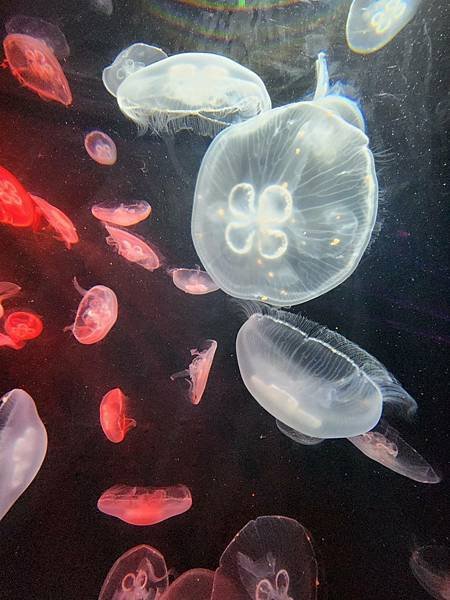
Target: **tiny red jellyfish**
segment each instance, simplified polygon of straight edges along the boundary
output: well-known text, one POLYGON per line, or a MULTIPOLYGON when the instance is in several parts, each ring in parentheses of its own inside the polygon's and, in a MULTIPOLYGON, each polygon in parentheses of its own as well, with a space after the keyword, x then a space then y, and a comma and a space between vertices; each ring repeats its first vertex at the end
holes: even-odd
POLYGON ((132 525, 146 526, 155 524, 185 512, 192 507, 192 496, 188 487, 180 484, 173 486, 157 488, 147 487, 135 487, 121 484, 117 484, 105 491, 99 499, 97 505, 99 510, 104 513, 118 518, 132 525))
POLYGON ((168 590, 161 596, 161 600, 210 600, 213 588, 214 577, 215 573, 207 569, 197 568, 188 571, 179 576, 170 586, 168 590))
POLYGON ((145 201, 141 201, 130 204, 126 204, 122 203, 113 205, 107 203, 103 203, 92 206, 91 211, 94 217, 104 222, 126 227, 136 224, 148 218, 152 210, 151 206, 145 201))
POLYGON ((115 248, 119 254, 129 261, 138 264, 148 270, 153 271, 157 269, 161 266, 161 260, 149 243, 137 236, 117 227, 110 225, 104 224, 110 236, 106 238, 107 244, 115 248))
POLYGON ((189 385, 188 392, 188 396, 192 404, 196 405, 200 402, 205 390, 213 360, 217 347, 217 342, 214 340, 206 340, 202 343, 203 349, 190 349, 191 354, 194 358, 188 368, 182 371, 171 375, 171 379, 185 378, 189 385))
POLYGON ((16 350, 20 350, 21 349, 25 346, 25 342, 21 341, 16 341, 9 336, 5 334, 0 332, 0 347, 4 347, 3 346, 12 348, 16 350))
POLYGON ((17 343, 25 342, 36 338, 41 335, 43 328, 43 323, 39 316, 32 312, 28 311, 15 311, 7 316, 4 325, 5 333, 13 340, 17 343))
POLYGON ((200 268, 191 269, 185 268, 176 268, 169 270, 169 275, 171 275, 175 286, 186 293, 196 295, 200 295, 210 293, 218 290, 219 288, 210 277, 207 272, 200 270, 200 268))
POLYGON ((56 238, 64 243, 69 250, 72 245, 79 242, 79 239, 77 231, 73 223, 65 213, 45 200, 35 195, 30 195, 35 205, 35 227, 37 228, 41 217, 43 216, 50 226, 57 234, 56 238))
POLYGON ((113 290, 103 285, 97 285, 87 290, 82 289, 75 277, 73 281, 76 289, 83 297, 78 307, 74 323, 70 326, 66 327, 65 330, 71 330, 78 342, 87 345, 93 344, 105 338, 117 320, 118 314, 118 304, 117 297, 113 290))
POLYGON ((68 82, 52 48, 44 40, 21 33, 10 33, 5 37, 3 44, 7 62, 14 77, 24 86, 33 91, 45 100, 52 100, 68 106, 72 103, 72 95, 68 82))
POLYGON ((21 291, 21 287, 15 283, 7 282, 0 282, 0 319, 4 314, 4 309, 2 303, 6 300, 16 295, 21 291))
POLYGON ((0 222, 18 227, 26 227, 31 226, 34 220, 34 206, 31 197, 14 175, 5 168, 0 166, 0 222))
POLYGON ((106 134, 100 131, 96 130, 87 134, 84 139, 84 145, 87 152, 94 161, 100 164, 109 166, 115 164, 117 157, 117 149, 113 140, 106 134))
POLYGON ((133 418, 128 418, 125 413, 126 409, 126 403, 127 399, 120 388, 114 388, 104 395, 100 404, 100 421, 102 429, 105 435, 111 442, 118 443, 122 442, 130 429, 136 427, 136 422, 133 418))

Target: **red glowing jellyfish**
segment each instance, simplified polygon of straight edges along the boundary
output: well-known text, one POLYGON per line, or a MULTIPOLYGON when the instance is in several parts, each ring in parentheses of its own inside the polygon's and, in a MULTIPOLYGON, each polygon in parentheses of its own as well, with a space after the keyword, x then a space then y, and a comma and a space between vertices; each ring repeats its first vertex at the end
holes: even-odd
POLYGON ((70 249, 72 244, 79 242, 79 239, 77 231, 73 223, 66 214, 45 200, 35 195, 30 195, 35 205, 35 225, 36 229, 42 215, 50 226, 57 234, 56 239, 64 242, 67 248, 70 249))
POLYGON ((191 355, 195 357, 187 369, 171 375, 171 379, 186 378, 189 386, 188 391, 188 396, 193 405, 199 404, 205 390, 213 360, 217 347, 217 342, 214 340, 205 340, 202 344, 204 350, 196 349, 191 349, 191 355))
POLYGON ((161 596, 161 600, 210 600, 213 588, 214 572, 207 569, 197 568, 185 572, 172 583, 167 591, 161 596))
POLYGON ((13 340, 17 343, 25 342, 29 340, 37 338, 43 332, 43 323, 39 316, 32 312, 26 311, 16 311, 8 315, 4 324, 5 333, 13 340))
POLYGON ((86 345, 93 344, 103 339, 109 332, 117 320, 118 314, 118 303, 116 295, 113 290, 105 286, 97 285, 87 290, 82 289, 75 277, 73 281, 76 289, 83 297, 78 307, 74 323, 70 326, 66 327, 65 330, 71 330, 75 338, 81 343, 86 345))
POLYGON ((125 227, 136 224, 148 218, 151 213, 152 208, 145 200, 126 205, 122 203, 113 205, 107 203, 103 203, 92 206, 91 211, 94 217, 101 221, 125 227))
POLYGON ((4 309, 2 303, 6 300, 16 295, 20 292, 21 288, 20 286, 14 283, 8 282, 0 282, 0 319, 4 314, 4 309))
POLYGON ((164 558, 158 550, 148 545, 139 545, 125 552, 112 566, 104 582, 97 600, 153 600, 160 599, 162 594, 168 587, 168 573, 164 558))
POLYGON ((31 197, 15 176, 6 169, 0 166, 0 223, 9 224, 18 227, 27 227, 32 225, 34 218, 34 207, 31 197))
POLYGON ((100 164, 110 166, 116 163, 117 157, 117 149, 113 140, 106 134, 97 130, 89 133, 85 136, 84 141, 85 148, 90 157, 96 162, 100 164))
POLYGON ((196 295, 206 294, 218 290, 219 288, 210 277, 207 272, 201 270, 198 267, 194 269, 182 268, 176 268, 169 270, 169 274, 171 275, 175 286, 186 293, 196 295))
POLYGON ((136 427, 136 422, 133 418, 128 418, 125 413, 127 399, 120 388, 114 388, 104 395, 100 404, 100 421, 102 429, 105 435, 111 442, 118 443, 124 440, 127 432, 132 428, 136 427))
POLYGON ((150 245, 138 236, 122 229, 106 224, 104 224, 110 236, 106 238, 107 244, 114 247, 120 255, 130 262, 136 263, 148 270, 153 271, 157 269, 161 266, 161 261, 159 257, 150 245))
POLYGON ((9 33, 4 40, 3 44, 7 62, 13 75, 21 84, 35 92, 44 100, 54 100, 68 107, 72 102, 72 94, 67 80, 52 48, 44 40, 20 33, 9 33))
POLYGON ((97 507, 101 512, 118 518, 132 525, 146 526, 155 524, 185 512, 192 507, 192 498, 190 490, 184 485, 157 488, 147 487, 134 487, 121 484, 117 484, 105 491, 98 500, 97 507))

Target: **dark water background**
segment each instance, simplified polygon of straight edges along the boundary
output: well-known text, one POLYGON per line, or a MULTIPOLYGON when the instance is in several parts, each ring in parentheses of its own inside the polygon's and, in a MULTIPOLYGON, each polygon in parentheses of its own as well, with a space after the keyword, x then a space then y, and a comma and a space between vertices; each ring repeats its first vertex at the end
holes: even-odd
POLYGON ((113 561, 130 547, 144 542, 158 548, 177 574, 194 567, 215 568, 225 546, 244 524, 262 514, 293 516, 312 532, 326 578, 322 597, 339 600, 424 600, 428 597, 409 572, 408 557, 416 545, 433 542, 448 544, 448 486, 424 486, 395 474, 366 458, 344 439, 312 447, 297 446, 278 432, 272 418, 249 396, 239 376, 233 343, 241 321, 222 292, 202 297, 189 296, 176 289, 163 270, 150 273, 121 259, 104 242, 104 230, 90 215, 90 206, 97 201, 145 199, 154 207, 151 219, 135 229, 158 246, 169 266, 194 266, 198 261, 190 237, 190 215, 197 168, 210 141, 185 132, 165 141, 151 136, 137 137, 134 125, 126 121, 101 83, 101 71, 121 49, 138 40, 160 46, 169 54, 182 51, 213 51, 230 57, 255 70, 264 79, 275 106, 304 97, 315 88, 314 59, 318 50, 328 49, 331 77, 351 84, 365 111, 372 148, 378 153, 377 168, 382 195, 376 236, 355 273, 335 290, 296 309, 346 336, 380 359, 420 404, 415 422, 394 424, 433 465, 444 466, 448 455, 449 244, 449 8, 447 0, 424 1, 414 20, 382 51, 365 57, 352 54, 345 45, 344 28, 350 0, 322 1, 263 8, 248 0, 247 10, 237 12, 224 1, 205 6, 156 0, 117 1, 111 18, 94 11, 88 1, 17 0, 0 4, 0 27, 13 14, 37 15, 60 25, 72 50, 64 67, 75 98, 70 109, 43 100, 19 86, 7 69, 0 71, 0 163, 16 174, 27 188, 65 210, 77 226, 82 241, 70 251, 47 235, 0 227, 0 279, 20 283, 24 292, 7 306, 31 308, 44 317, 45 333, 20 351, 0 349, 0 394, 21 386, 33 396, 49 435, 48 455, 37 478, 0 523, 0 600, 94 600, 113 561), (185 483, 193 492, 193 507, 188 513, 152 527, 134 527, 100 513, 95 506, 100 493, 115 483, 158 486, 185 483), (102 343, 84 347, 62 329, 73 321, 79 297, 71 282, 75 274, 83 288, 102 283, 116 290, 121 308, 118 323, 102 343), (188 365, 189 349, 205 338, 216 338, 219 346, 204 399, 198 407, 191 406, 168 376, 188 365), (119 385, 130 398, 138 426, 120 446, 105 439, 98 422, 98 405, 104 392, 119 385), (92 128, 101 128, 116 140, 119 159, 114 167, 97 166, 84 151, 83 135, 92 128))

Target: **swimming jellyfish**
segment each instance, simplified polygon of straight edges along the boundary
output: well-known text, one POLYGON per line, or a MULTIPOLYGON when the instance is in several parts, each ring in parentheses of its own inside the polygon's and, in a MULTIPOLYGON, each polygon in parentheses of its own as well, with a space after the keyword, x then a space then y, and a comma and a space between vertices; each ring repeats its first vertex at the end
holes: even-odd
POLYGON ((63 242, 68 250, 72 245, 79 242, 78 234, 74 224, 68 216, 62 211, 42 198, 35 195, 30 195, 35 205, 35 223, 34 227, 38 228, 39 222, 42 216, 47 221, 49 225, 57 234, 56 239, 63 242))
POLYGON ((105 166, 110 166, 116 163, 117 157, 117 149, 115 144, 111 137, 99 130, 88 132, 84 139, 84 145, 87 152, 94 161, 105 166))
POLYGON ((0 397, 0 521, 37 475, 45 457, 47 449, 47 432, 38 414, 35 403, 28 393, 20 389, 15 389, 0 397))
POLYGON ((34 217, 34 208, 32 200, 29 194, 15 176, 5 168, 0 166, 0 222, 18 227, 28 227, 33 223, 34 217))
POLYGON ((119 254, 127 260, 134 263, 138 264, 149 271, 153 271, 157 269, 161 266, 161 260, 157 253, 150 245, 150 244, 138 236, 122 229, 105 223, 105 227, 109 234, 106 240, 107 244, 115 248, 119 254))
POLYGON ((384 403, 391 403, 410 413, 415 411, 417 404, 380 362, 358 346, 341 335, 301 316, 257 305, 248 307, 249 312, 255 310, 239 330, 236 341, 237 360, 243 381, 249 391, 262 407, 278 420, 294 430, 315 438, 337 438, 352 437, 366 432, 373 428, 379 421, 384 403))
POLYGON ((117 90, 117 99, 120 110, 138 125, 141 130, 145 130, 149 127, 157 133, 172 133, 189 128, 200 135, 213 136, 221 129, 229 125, 241 122, 271 108, 271 101, 263 82, 255 73, 232 60, 223 56, 207 53, 182 53, 158 61, 126 77, 117 90))
POLYGON ((111 16, 114 8, 112 0, 92 0, 91 5, 92 3, 92 6, 97 12, 105 14, 107 16, 111 16))
POLYGON ((241 600, 245 597, 257 600, 316 600, 319 583, 317 562, 310 534, 302 525, 293 519, 280 516, 261 516, 247 524, 233 539, 222 554, 219 567, 215 575, 211 600, 241 600))
POLYGON ((417 548, 413 551, 409 561, 410 567, 416 579, 423 588, 434 598, 438 600, 450 600, 450 551, 448 547, 436 545, 428 545, 417 548))
POLYGON ((139 70, 162 59, 167 58, 167 54, 159 48, 142 43, 136 43, 120 52, 111 65, 104 69, 102 76, 103 83, 109 93, 116 97, 118 88, 123 81, 129 76, 139 70))
POLYGON ((9 314, 8 315, 5 320, 4 327, 6 334, 17 343, 25 342, 37 338, 43 332, 43 324, 40 317, 31 311, 16 311, 9 314))
POLYGON ((130 549, 121 556, 112 566, 104 582, 97 600, 157 600, 168 587, 168 576, 166 563, 161 553, 153 547, 143 544, 130 549))
POLYGON ((173 282, 176 287, 186 293, 196 295, 206 294, 218 290, 218 286, 215 284, 207 273, 199 268, 192 269, 184 268, 175 268, 168 271, 172 278, 173 282))
POLYGON ((207 272, 220 288, 233 297, 261 300, 276 306, 289 306, 313 299, 336 287, 350 276, 356 268, 369 242, 377 214, 378 188, 373 159, 366 135, 317 102, 304 101, 274 109, 224 131, 215 138, 203 158, 197 179, 192 216, 192 239, 198 255, 207 272))
POLYGON ((105 435, 111 442, 118 443, 123 441, 128 431, 132 428, 136 427, 136 421, 126 416, 126 403, 127 399, 120 388, 114 388, 105 394, 102 399, 99 410, 100 414, 100 424, 105 435))
POLYGON ((3 302, 8 299, 15 296, 21 291, 21 287, 14 283, 8 282, 0 282, 0 319, 4 314, 3 302))
POLYGON ((158 488, 130 486, 121 484, 117 484, 105 491, 100 497, 97 504, 99 510, 105 514, 113 516, 133 525, 142 526, 152 525, 188 511, 192 505, 192 498, 190 490, 184 485, 178 485, 158 488))
POLYGON ((368 54, 374 52, 382 48, 393 39, 414 16, 422 0, 353 0, 349 10, 346 26, 346 36, 348 45, 355 53, 368 54))
POLYGON ((128 204, 121 203, 111 204, 106 202, 98 204, 92 206, 91 211, 92 215, 100 221, 126 227, 132 225, 136 224, 146 219, 150 216, 152 209, 149 203, 145 201, 140 201, 128 204))
POLYGON ((421 455, 405 441, 395 429, 382 419, 381 419, 377 426, 375 431, 370 431, 354 437, 349 437, 349 441, 368 457, 385 466, 393 471, 420 483, 439 483, 441 478, 421 455))
POLYGON ((102 285, 97 285, 87 290, 82 289, 75 277, 73 281, 76 289, 83 297, 79 304, 73 325, 66 327, 65 330, 71 330, 78 342, 86 345, 93 344, 103 339, 109 332, 116 322, 118 315, 118 303, 116 295, 112 289, 102 285))
POLYGON ((188 368, 182 371, 171 375, 171 381, 180 378, 185 378, 188 383, 188 396, 192 404, 196 405, 200 402, 205 390, 215 353, 217 349, 217 342, 214 340, 205 340, 202 344, 203 349, 191 349, 191 355, 194 357, 188 368))
POLYGON ((210 570, 201 568, 196 568, 188 571, 179 576, 169 587, 169 589, 161 596, 161 600, 210 600, 212 592, 214 578, 215 572, 210 570))
POLYGON ((17 17, 10 20, 6 27, 9 32, 3 41, 4 50, 7 62, 13 75, 21 84, 35 92, 43 99, 57 101, 68 107, 72 102, 72 94, 68 83, 57 57, 66 58, 69 53, 69 49, 63 35, 58 28, 40 19, 28 17, 17 17))

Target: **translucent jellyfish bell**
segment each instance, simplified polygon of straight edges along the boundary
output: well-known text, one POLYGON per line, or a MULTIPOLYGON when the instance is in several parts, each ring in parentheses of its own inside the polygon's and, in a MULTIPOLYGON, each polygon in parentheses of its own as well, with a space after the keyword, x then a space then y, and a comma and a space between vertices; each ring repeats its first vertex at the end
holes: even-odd
POLYGON ((196 568, 188 571, 179 576, 170 586, 168 590, 162 595, 161 600, 210 600, 211 596, 215 572, 209 570, 200 568, 196 568))
POLYGON ((8 299, 13 297, 18 294, 21 290, 20 286, 14 283, 2 281, 0 281, 0 319, 4 314, 3 302, 8 299))
POLYGON ((116 97, 118 88, 123 81, 130 75, 141 69, 162 59, 167 58, 167 54, 159 48, 142 43, 136 43, 120 52, 112 64, 104 69, 102 76, 103 83, 110 94, 116 97))
POLYGON ((447 546, 427 545, 418 548, 413 551, 409 561, 410 567, 416 579, 423 588, 434 598, 438 600, 449 600, 450 596, 450 550, 447 546))
POLYGON ((192 217, 192 238, 197 252, 208 273, 221 289, 234 297, 260 300, 278 306, 289 306, 308 301, 329 291, 347 279, 356 268, 368 244, 377 214, 378 190, 373 157, 365 133, 347 123, 333 112, 313 101, 296 103, 272 110, 224 131, 214 139, 202 161, 196 184, 192 217))
POLYGON ((416 403, 379 361, 356 345, 340 335, 303 317, 272 309, 253 314, 242 326, 237 335, 236 344, 237 359, 242 378, 248 390, 264 409, 288 427, 313 438, 336 438, 351 437, 369 431, 378 423, 384 403, 392 403, 411 412, 416 409, 416 403))
POLYGON ((37 17, 33 17, 22 15, 15 15, 5 23, 5 28, 8 34, 23 34, 43 41, 53 52, 58 59, 64 59, 68 57, 70 53, 70 49, 63 33, 58 26, 37 17))
POLYGON ((422 0, 353 0, 348 15, 346 26, 346 36, 348 45, 355 53, 369 54, 382 48, 393 39, 414 16, 422 0))
POLYGON ((169 132, 173 133, 183 129, 191 129, 200 135, 213 136, 222 128, 245 120, 271 108, 271 101, 263 82, 255 73, 230 59, 219 55, 204 53, 184 53, 169 57, 136 72, 126 78, 117 91, 117 100, 121 111, 138 125, 140 129, 145 130, 149 127, 157 133, 169 132))

